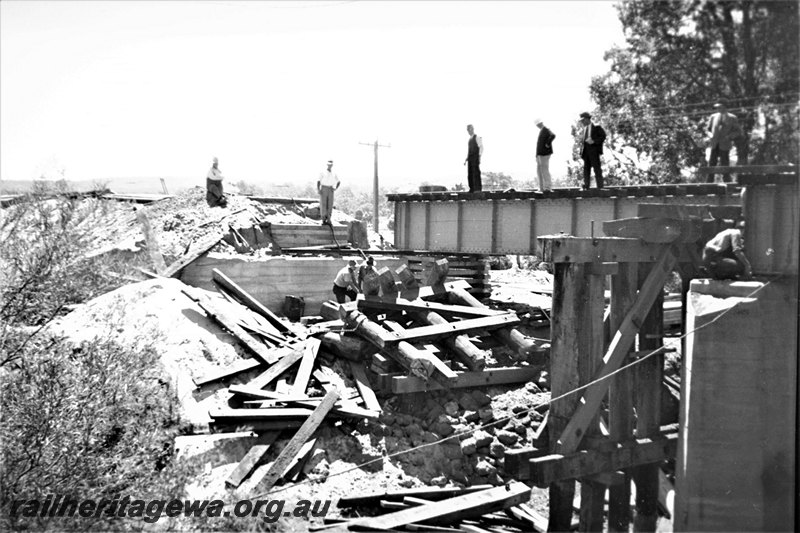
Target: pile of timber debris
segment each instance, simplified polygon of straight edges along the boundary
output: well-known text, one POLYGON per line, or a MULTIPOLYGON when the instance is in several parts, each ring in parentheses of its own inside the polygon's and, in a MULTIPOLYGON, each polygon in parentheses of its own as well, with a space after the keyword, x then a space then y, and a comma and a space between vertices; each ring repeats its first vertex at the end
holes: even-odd
MULTIPOLYGON (((258 491, 268 491, 280 478, 291 479, 313 451, 313 434, 326 417, 377 420, 383 410, 375 391, 392 394, 527 382, 537 379, 542 368, 531 366, 486 369, 485 352, 476 342, 486 346, 489 338, 512 348, 522 357, 537 357, 541 364, 544 351, 514 328, 520 321, 513 313, 488 309, 464 290, 469 286, 463 281, 446 283, 447 260, 440 260, 432 265, 428 278, 435 284, 421 288, 405 266, 394 272, 385 267, 364 280, 364 297, 348 304, 326 303, 322 312, 332 319, 309 327, 287 325, 218 270, 212 273, 221 295, 246 307, 259 317, 230 316, 199 290, 186 288, 183 292, 248 348, 251 357, 193 381, 202 395, 235 379, 238 383, 227 385, 228 406, 209 410, 213 431, 239 431, 245 429, 268 434, 263 441, 251 449, 225 483, 237 488, 247 476, 252 476, 249 486, 258 491), (268 469, 257 469, 281 430, 300 428, 268 469), (322 362, 331 358, 321 354, 321 346, 326 352, 350 360, 348 377, 356 386, 350 389, 343 378, 322 362), (437 303, 431 299, 447 300, 454 303, 437 303), (370 368, 363 363, 371 358, 370 368)), ((444 421, 445 430, 431 431, 429 441, 449 436, 455 430, 444 421)), ((494 416, 477 414, 475 421, 491 422, 494 416)), ((505 444, 515 443, 519 437, 515 434, 505 444)))
POLYGON ((310 528, 312 531, 391 530, 397 528, 413 531, 450 532, 481 532, 510 533, 547 530, 547 520, 527 504, 531 495, 531 489, 523 483, 514 482, 498 487, 479 485, 461 489, 420 489, 381 494, 355 496, 339 499, 338 507, 372 511, 382 511, 387 514, 351 519, 325 519, 326 526, 310 528))

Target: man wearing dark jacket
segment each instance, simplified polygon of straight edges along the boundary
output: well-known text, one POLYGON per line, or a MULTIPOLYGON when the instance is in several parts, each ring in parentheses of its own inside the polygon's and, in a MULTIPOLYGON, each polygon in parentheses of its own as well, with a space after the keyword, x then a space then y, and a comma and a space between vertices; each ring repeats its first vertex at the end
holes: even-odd
POLYGON ((535 124, 540 130, 537 141, 536 155, 537 165, 537 174, 541 191, 551 191, 551 178, 549 170, 549 159, 553 152, 552 143, 556 136, 544 125, 542 119, 536 119, 535 124))
POLYGON ((482 139, 474 133, 473 125, 467 125, 467 131, 469 135, 468 148, 468 154, 464 164, 468 166, 468 184, 469 192, 480 192, 482 189, 480 164, 483 148, 482 139))
POLYGON ((583 188, 588 189, 590 185, 590 179, 591 169, 594 169, 596 185, 599 190, 603 187, 603 179, 600 156, 603 152, 603 143, 606 138, 606 134, 601 126, 592 124, 591 119, 591 115, 587 112, 582 112, 580 116, 583 127, 580 131, 582 136, 581 141, 582 143, 581 156, 584 162, 584 183, 583 188))

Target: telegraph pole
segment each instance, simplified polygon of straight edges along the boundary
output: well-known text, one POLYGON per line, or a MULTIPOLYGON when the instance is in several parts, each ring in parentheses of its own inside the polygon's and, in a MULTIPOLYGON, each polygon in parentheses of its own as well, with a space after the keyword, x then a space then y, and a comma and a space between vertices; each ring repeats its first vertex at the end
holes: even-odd
POLYGON ((373 227, 375 232, 379 234, 379 215, 378 211, 379 205, 379 190, 378 167, 378 147, 390 148, 392 145, 380 145, 377 139, 374 143, 365 143, 361 142, 358 144, 374 147, 374 188, 373 211, 373 227))

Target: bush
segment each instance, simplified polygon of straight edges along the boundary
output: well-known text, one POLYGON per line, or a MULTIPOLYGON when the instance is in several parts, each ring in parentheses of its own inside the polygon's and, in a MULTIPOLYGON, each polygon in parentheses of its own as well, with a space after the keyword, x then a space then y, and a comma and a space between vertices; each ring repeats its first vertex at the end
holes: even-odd
POLYGON ((171 464, 172 439, 176 430, 177 402, 161 372, 156 353, 147 346, 132 348, 116 344, 110 336, 75 345, 48 332, 47 325, 70 305, 80 303, 121 285, 125 264, 105 256, 86 258, 93 238, 103 233, 104 202, 74 198, 59 190, 40 187, 24 202, 0 213, 0 397, 3 407, 0 417, 0 441, 4 450, 0 465, 0 530, 53 528, 63 530, 141 529, 142 523, 107 516, 65 519, 10 516, 13 500, 44 500, 47 496, 60 495, 78 499, 179 497, 188 474, 187 466, 171 464))
MULTIPOLYGON (((0 480, 1 524, 2 530, 19 529, 138 529, 142 523, 115 517, 79 518, 24 517, 11 515, 12 501, 34 499, 43 502, 48 495, 64 495, 78 500, 127 497, 144 499, 180 497, 188 474, 185 465, 171 464, 172 441, 177 419, 176 405, 166 382, 160 379, 157 356, 150 348, 133 351, 110 340, 96 340, 76 346, 63 339, 40 335, 24 344, 16 364, 5 366, 0 387, 0 397, 4 407, 0 416, 0 435, 3 444, 2 475, 0 480)), ((23 344, 19 339, 6 345, 23 344)))

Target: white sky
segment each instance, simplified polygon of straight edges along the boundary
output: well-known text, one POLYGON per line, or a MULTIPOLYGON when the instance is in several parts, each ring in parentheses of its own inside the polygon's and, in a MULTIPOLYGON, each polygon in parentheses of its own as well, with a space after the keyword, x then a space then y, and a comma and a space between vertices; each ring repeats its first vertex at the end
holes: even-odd
POLYGON ((358 142, 392 144, 379 152, 381 183, 410 191, 422 181, 447 185, 466 181, 466 124, 473 123, 485 146, 482 171, 504 172, 518 179, 534 179, 537 116, 557 134, 551 166, 554 176, 563 175, 572 147, 570 128, 581 111, 593 108, 587 91, 591 76, 605 72, 604 51, 624 39, 611 1, 522 1, 366 2, 320 1, 307 3, 210 1, 132 1, 41 2, 4 0, 0 4, 0 179, 31 179, 63 169, 65 178, 76 180, 130 177, 174 179, 195 177, 201 185, 214 155, 227 181, 245 180, 257 184, 313 181, 329 157, 343 182, 371 186, 373 169, 373 149, 358 142))

